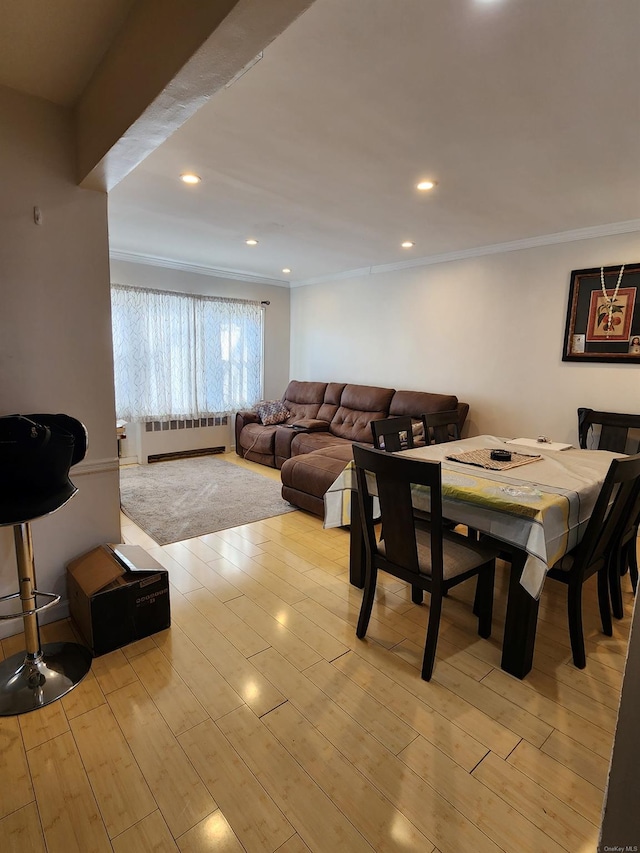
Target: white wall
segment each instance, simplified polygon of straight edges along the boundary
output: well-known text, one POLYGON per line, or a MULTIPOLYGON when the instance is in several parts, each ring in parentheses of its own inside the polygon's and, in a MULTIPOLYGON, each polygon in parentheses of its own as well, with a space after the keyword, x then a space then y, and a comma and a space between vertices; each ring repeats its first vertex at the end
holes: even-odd
POLYGON ((111 259, 111 281, 118 284, 215 296, 262 301, 267 299, 271 304, 265 309, 265 341, 264 394, 267 399, 280 398, 289 380, 289 325, 290 321, 289 306, 289 289, 284 287, 225 279, 190 272, 111 259))
POLYGON ((571 270, 640 261, 640 234, 635 233, 541 247, 297 288, 291 293, 291 378, 344 381, 392 387, 450 393, 471 404, 466 434, 494 434, 515 437, 545 435, 559 441, 577 442, 577 407, 587 406, 603 410, 640 412, 640 366, 628 364, 565 363, 561 361, 571 270))
MULTIPOLYGON (((106 195, 78 188, 75 184, 75 155, 71 115, 50 103, 0 87, 0 324, 0 413, 63 412, 81 420, 89 430, 89 449, 86 460, 72 470, 71 477, 80 490, 70 503, 55 514, 32 523, 38 584, 42 590, 59 592, 66 601, 65 564, 73 557, 102 542, 120 541, 118 486, 110 326, 110 311, 106 195), (33 206, 40 206, 43 224, 34 224, 33 206)), ((13 540, 11 528, 0 528, 0 593, 18 588, 13 559, 13 540)), ((21 620, 0 623, 0 637, 21 631, 21 620)), ((46 613, 46 620, 62 618, 67 612, 63 604, 46 613)))

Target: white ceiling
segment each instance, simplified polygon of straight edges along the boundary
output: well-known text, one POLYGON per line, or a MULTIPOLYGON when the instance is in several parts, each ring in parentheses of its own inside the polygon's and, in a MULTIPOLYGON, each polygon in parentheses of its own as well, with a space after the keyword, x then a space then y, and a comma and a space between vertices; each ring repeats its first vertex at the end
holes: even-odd
MULTIPOLYGON (((603 233, 640 227, 640 5, 637 0, 318 0, 264 51, 264 57, 230 87, 219 92, 110 193, 109 201, 110 244, 115 257, 162 259, 173 265, 297 283, 367 268, 412 263, 518 241, 545 242, 545 237, 582 229, 603 233), (191 169, 203 178, 198 187, 186 187, 177 178, 191 169), (418 193, 414 184, 429 176, 439 183, 431 193, 418 193), (416 241, 413 250, 399 248, 403 239, 416 241), (250 249, 245 238, 254 236, 260 244, 250 249)), ((58 93, 47 94, 44 80, 24 90, 65 103, 74 86, 60 83, 58 93)), ((131 3, 100 0, 113 27, 131 3)), ((0 58, 0 82, 10 85, 13 63, 0 58)), ((0 20, 4 21, 6 6, 26 6, 0 0, 0 20)), ((69 0, 61 5, 87 5, 69 0)))

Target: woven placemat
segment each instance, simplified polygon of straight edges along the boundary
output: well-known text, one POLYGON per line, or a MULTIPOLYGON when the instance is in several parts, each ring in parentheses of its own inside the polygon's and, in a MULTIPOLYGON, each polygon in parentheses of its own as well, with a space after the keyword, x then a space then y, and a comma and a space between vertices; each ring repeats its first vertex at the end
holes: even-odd
POLYGON ((520 466, 534 462, 542 458, 540 454, 524 454, 511 451, 511 461, 499 461, 491 458, 491 449, 484 448, 458 454, 446 455, 446 459, 463 463, 477 466, 492 470, 504 470, 520 466))

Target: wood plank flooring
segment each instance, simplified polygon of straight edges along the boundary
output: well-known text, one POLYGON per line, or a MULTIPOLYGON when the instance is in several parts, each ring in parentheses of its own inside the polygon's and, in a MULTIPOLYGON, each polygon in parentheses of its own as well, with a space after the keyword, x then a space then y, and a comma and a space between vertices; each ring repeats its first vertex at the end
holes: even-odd
MULTIPOLYGON (((340 852, 499 853, 593 853, 596 847, 633 601, 628 578, 624 578, 625 619, 615 623, 613 639, 600 634, 594 583, 587 584, 584 606, 588 664, 582 672, 572 666, 566 622, 564 586, 547 581, 541 605, 534 669, 523 682, 506 675, 499 666, 508 572, 503 563, 498 569, 493 639, 480 640, 471 611, 472 583, 456 588, 446 600, 433 680, 428 685, 418 677, 429 605, 415 606, 402 582, 382 578, 367 640, 358 641, 354 632, 362 593, 348 585, 348 532, 323 529, 319 518, 296 512, 161 548, 123 516, 123 539, 144 547, 170 570, 172 628, 94 660, 90 675, 62 700, 31 714, 0 719, 0 849, 5 853, 89 853, 94 850, 121 853, 269 853, 340 852)), ((73 626, 67 619, 42 628, 43 642, 74 638, 73 626)), ((1 641, 0 655, 9 656, 24 647, 20 635, 1 641)), ((278 480, 278 473, 228 455, 229 459, 278 480)))

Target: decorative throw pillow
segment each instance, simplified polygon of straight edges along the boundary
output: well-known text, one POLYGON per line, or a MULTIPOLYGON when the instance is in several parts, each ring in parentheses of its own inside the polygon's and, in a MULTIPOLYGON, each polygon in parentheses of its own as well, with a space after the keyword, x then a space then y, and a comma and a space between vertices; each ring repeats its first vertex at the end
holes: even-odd
POLYGON ((256 406, 256 412, 260 420, 263 425, 273 425, 283 423, 290 417, 290 413, 279 399, 271 401, 266 401, 261 403, 256 406))

